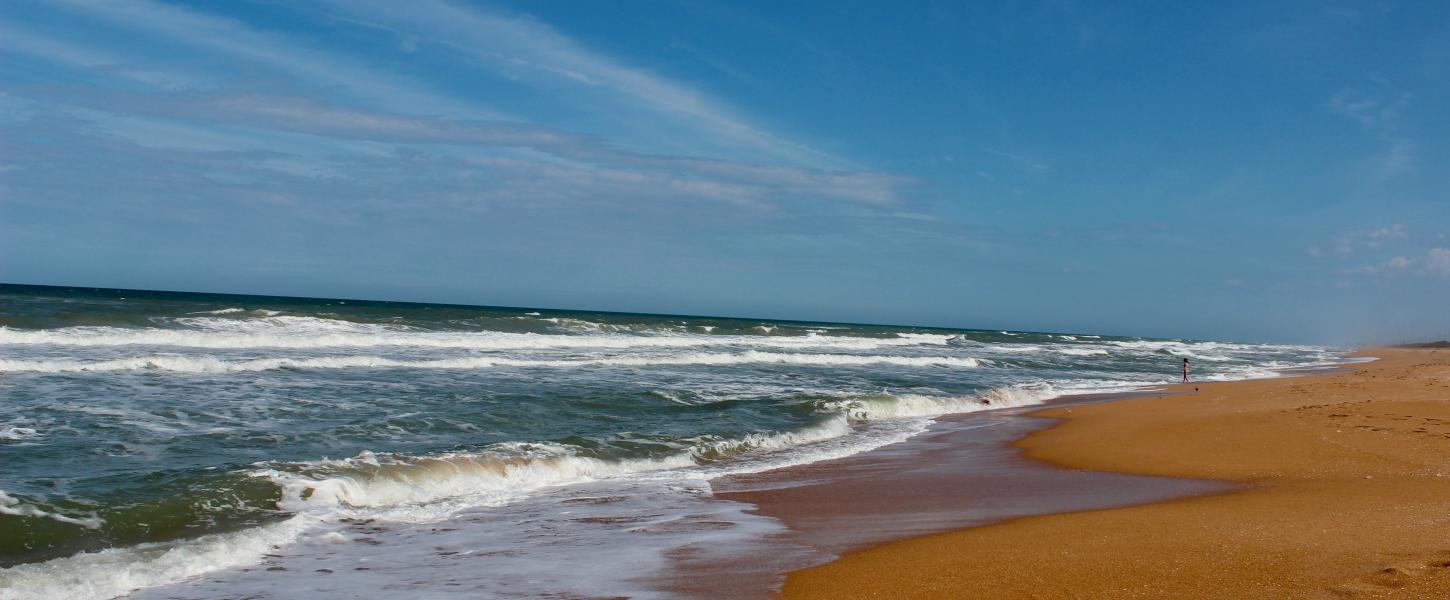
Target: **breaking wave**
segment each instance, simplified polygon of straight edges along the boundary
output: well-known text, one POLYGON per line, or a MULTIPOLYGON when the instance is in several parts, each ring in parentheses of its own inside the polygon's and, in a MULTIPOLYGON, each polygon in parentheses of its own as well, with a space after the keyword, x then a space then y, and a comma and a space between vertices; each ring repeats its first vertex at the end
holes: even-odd
POLYGON ((67 515, 54 511, 48 511, 21 501, 0 490, 0 514, 22 517, 40 518, 53 520, 59 522, 84 527, 88 529, 97 529, 105 522, 94 514, 80 517, 67 515))
POLYGON ((29 330, 0 327, 0 344, 76 346, 80 347, 147 346, 223 349, 275 348, 309 349, 351 347, 411 347, 489 350, 674 348, 737 346, 855 350, 921 345, 947 345, 949 335, 907 333, 887 338, 814 335, 786 336, 682 334, 633 334, 559 335, 489 331, 475 332, 423 331, 402 326, 359 323, 309 317, 275 316, 253 319, 184 318, 175 320, 187 328, 128 328, 97 326, 82 326, 42 330, 29 330))
MULTIPOLYGON (((545 487, 670 471, 696 477, 708 477, 730 472, 730 459, 786 451, 777 461, 736 470, 756 470, 845 456, 900 440, 924 428, 920 418, 948 413, 1020 406, 1052 397, 1051 387, 1041 384, 990 390, 979 396, 941 397, 884 395, 822 403, 823 419, 815 425, 798 431, 756 433, 728 439, 703 437, 678 453, 654 458, 608 459, 581 456, 572 448, 557 444, 501 444, 489 451, 418 456, 364 452, 349 459, 313 461, 255 469, 248 474, 271 481, 283 490, 277 507, 295 514, 283 520, 244 530, 81 553, 62 558, 0 569, 0 599, 52 597, 82 600, 112 598, 138 589, 163 585, 219 570, 255 564, 263 556, 300 538, 308 528, 359 511, 405 518, 442 516, 436 511, 410 512, 406 509, 446 499, 466 498, 465 506, 504 505, 545 487), (861 421, 908 420, 917 426, 874 438, 863 436, 853 444, 793 455, 790 451, 849 438, 861 421), (725 466, 712 472, 696 469, 713 465, 725 466)), ((0 513, 17 514, 30 508, 0 491, 0 513)), ((84 527, 100 526, 77 520, 84 527)))
POLYGON ((476 504, 500 506, 542 487, 708 465, 752 454, 789 450, 847 436, 862 422, 927 418, 946 414, 1015 407, 1040 403, 1058 395, 1051 385, 1038 383, 991 389, 979 395, 940 397, 917 395, 883 395, 824 401, 817 407, 823 418, 813 426, 794 431, 754 433, 732 438, 703 436, 675 454, 644 458, 607 459, 580 455, 576 449, 556 443, 508 443, 480 452, 458 452, 424 456, 364 452, 350 459, 316 461, 268 468, 253 474, 276 482, 283 489, 282 509, 300 512, 326 507, 387 508, 467 496, 476 504))
POLYGON ((910 417, 931 417, 947 414, 1033 405, 1061 395, 1054 387, 1046 383, 1034 383, 993 389, 979 395, 940 397, 920 395, 887 395, 852 398, 828 403, 830 409, 840 411, 855 420, 869 420, 910 417))
POLYGON ((537 360, 484 357, 471 357, 427 360, 407 360, 373 356, 343 356, 300 358, 268 358, 227 360, 211 356, 186 356, 158 355, 94 361, 81 361, 66 359, 0 359, 0 372, 35 372, 50 373, 154 370, 193 373, 222 373, 287 369, 395 368, 410 369, 477 369, 503 367, 532 368, 572 368, 598 366, 631 367, 710 365, 778 364, 824 366, 850 366, 889 365, 909 367, 946 367, 973 368, 981 366, 982 361, 969 357, 923 356, 871 356, 836 354, 803 354, 748 351, 737 353, 694 353, 665 356, 627 356, 591 359, 555 360, 537 360))
POLYGON ((185 540, 151 543, 81 553, 40 563, 22 564, 0 570, 0 600, 18 600, 40 598, 62 598, 68 600, 101 600, 125 595, 138 589, 163 585, 218 570, 255 564, 262 555, 296 539, 310 524, 299 514, 284 521, 241 531, 211 534, 185 540))
MULTIPOLYGON (((20 441, 40 437, 42 434, 34 428, 15 426, 0 428, 0 440, 20 441)), ((0 498, 0 503, 3 503, 3 498, 0 498)))

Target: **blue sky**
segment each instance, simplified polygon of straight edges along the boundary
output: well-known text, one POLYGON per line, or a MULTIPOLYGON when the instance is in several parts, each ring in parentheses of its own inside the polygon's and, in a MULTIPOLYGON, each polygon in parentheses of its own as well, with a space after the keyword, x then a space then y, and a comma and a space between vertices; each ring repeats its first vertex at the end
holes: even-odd
POLYGON ((1177 3, 597 2, 115 2, 11 0, 0 11, 0 279, 9 282, 371 298, 526 306, 1335 343, 1450 336, 1450 110, 1450 3, 1177 3))

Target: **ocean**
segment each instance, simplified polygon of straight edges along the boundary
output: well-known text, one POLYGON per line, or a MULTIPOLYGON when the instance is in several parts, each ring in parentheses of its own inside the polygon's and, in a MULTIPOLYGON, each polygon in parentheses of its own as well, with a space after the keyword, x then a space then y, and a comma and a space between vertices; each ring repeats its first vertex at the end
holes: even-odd
POLYGON ((1178 381, 1182 358, 1190 359, 1196 380, 1228 380, 1275 376, 1278 369, 1328 364, 1341 356, 1332 348, 1061 333, 974 330, 321 299, 0 285, 0 598, 333 598, 407 594, 417 597, 671 597, 661 585, 680 561, 736 560, 792 551, 772 542, 783 526, 742 504, 711 498, 710 479, 843 457, 907 439, 942 415, 1029 405, 1067 394, 1122 391, 1178 381))

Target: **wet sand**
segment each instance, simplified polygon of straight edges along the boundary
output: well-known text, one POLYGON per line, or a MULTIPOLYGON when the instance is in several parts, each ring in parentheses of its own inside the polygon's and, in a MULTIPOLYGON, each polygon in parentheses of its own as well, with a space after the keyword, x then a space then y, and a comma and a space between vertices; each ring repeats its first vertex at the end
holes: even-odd
POLYGON ((1051 427, 1029 433, 1012 445, 1027 458, 1058 467, 1018 480, 1019 465, 1005 462, 1002 472, 960 473, 946 463, 979 459, 951 448, 972 445, 967 431, 953 443, 951 432, 925 434, 942 436, 941 465, 886 467, 855 477, 827 476, 821 484, 752 492, 736 498, 758 503, 761 512, 784 519, 809 543, 852 551, 838 560, 791 573, 781 595, 792 598, 1450 598, 1450 350, 1375 349, 1367 353, 1382 359, 1333 373, 1246 382, 1196 384, 1199 393, 1139 397, 1107 402, 1050 407, 1032 414, 1058 420, 1051 427), (968 517, 972 505, 986 508, 983 521, 1010 519, 996 524, 875 544, 968 517), (1053 504, 1085 500, 1090 506, 1059 506, 1059 514, 1013 518, 1053 504), (1174 491, 1161 477, 1219 481, 1216 494, 1200 480, 1174 491), (1098 499, 1124 508, 1085 511, 1098 499), (1105 479, 1130 475, 1155 479, 1105 479), (1056 482, 1035 490, 1040 481, 1056 482))
MULTIPOLYGON (((757 512, 782 520, 790 531, 768 542, 756 557, 732 564, 702 563, 679 557, 681 578, 666 586, 681 596, 708 598, 771 598, 783 572, 830 560, 842 554, 884 542, 985 524, 1022 516, 1128 505, 1225 490, 1233 487, 1219 482, 1065 470, 1025 458, 1010 443, 1050 424, 1050 420, 1025 416, 1039 406, 946 416, 925 432, 908 440, 854 456, 747 475, 730 476, 712 481, 715 498, 754 504, 757 512)), ((1051 405, 1068 406, 1134 396, 1138 393, 1070 397, 1052 401, 1051 405)))
MULTIPOLYGON (((840 554, 883 542, 1030 515, 1127 505, 1224 490, 1231 487, 1218 482, 1064 470, 1024 458, 1010 443, 1050 424, 1046 420, 1024 416, 1031 408, 944 417, 927 432, 909 440, 855 456, 755 474, 728 477, 711 483, 717 498, 755 504, 758 512, 783 520, 800 542, 830 554, 840 554), (821 502, 829 500, 829 509, 822 510, 821 502)), ((1062 405, 1105 399, 1087 396, 1068 399, 1062 405)))

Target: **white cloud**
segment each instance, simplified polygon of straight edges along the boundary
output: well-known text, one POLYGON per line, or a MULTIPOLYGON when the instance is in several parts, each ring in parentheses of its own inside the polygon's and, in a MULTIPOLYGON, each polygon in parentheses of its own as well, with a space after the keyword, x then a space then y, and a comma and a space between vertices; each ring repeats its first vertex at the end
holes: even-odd
MULTIPOLYGON (((346 4, 324 16, 313 6, 303 15, 395 32, 404 50, 436 58, 441 54, 464 58, 458 69, 488 77, 505 68, 527 72, 525 85, 546 86, 568 110, 585 113, 598 107, 609 119, 636 122, 651 135, 678 140, 674 154, 649 144, 629 150, 616 139, 527 123, 441 83, 376 65, 310 38, 257 28, 246 22, 152 0, 118 3, 59 0, 54 4, 99 35, 72 35, 25 23, 0 23, 0 46, 48 69, 63 66, 63 83, 38 83, 10 93, 36 110, 13 121, 43 137, 61 135, 109 145, 124 153, 151 152, 169 171, 189 168, 187 183, 175 189, 202 189, 196 181, 215 180, 217 189, 280 182, 308 190, 332 187, 366 191, 375 207, 419 203, 524 213, 577 207, 656 218, 730 214, 783 220, 801 215, 842 217, 873 210, 877 221, 931 221, 901 197, 911 178, 866 169, 768 132, 719 99, 589 49, 532 19, 499 16, 436 1, 404 8, 390 3, 346 4), (730 148, 726 153, 693 152, 698 139, 700 149, 730 148), (383 173, 416 186, 391 186, 383 173), (117 41, 145 37, 146 45, 117 41), (13 28, 23 28, 24 35, 4 36, 13 28)), ((341 210, 323 193, 291 195, 320 212, 341 210)), ((145 179, 107 170, 117 189, 150 190, 145 179)), ((37 170, 33 189, 57 186, 37 170)), ((186 206, 187 198, 150 194, 186 206)), ((43 159, 27 158, 26 165, 39 166, 43 159)))
POLYGON ((995 148, 987 147, 982 147, 982 150, 993 155, 1005 158, 1022 167, 1035 171, 1043 172, 1051 170, 1051 166, 1042 161, 1032 157, 1017 153, 1010 152, 995 148))
POLYGON ((1392 125, 1406 108, 1414 96, 1407 92, 1401 93, 1391 101, 1379 96, 1369 95, 1353 89, 1345 89, 1332 96, 1329 103, 1330 109, 1337 113, 1355 120, 1367 129, 1374 130, 1381 130, 1392 125))
POLYGON ((1367 274, 1384 274, 1394 272, 1409 272, 1411 268, 1422 263, 1424 267, 1416 272, 1434 275, 1450 275, 1450 249, 1437 247, 1429 250, 1423 259, 1418 259, 1405 256, 1396 256, 1383 263, 1354 269, 1350 271, 1367 274))
POLYGON ((1350 273, 1375 274, 1381 274, 1404 271, 1411 266, 1413 259, 1402 256, 1396 256, 1383 263, 1361 267, 1349 270, 1350 273))
MULTIPOLYGON (((24 92, 49 110, 109 124, 102 128, 151 147, 194 147, 208 150, 274 148, 285 154, 308 153, 316 160, 333 152, 375 154, 397 145, 449 145, 453 155, 520 156, 546 165, 564 163, 595 173, 595 177, 565 178, 582 186, 599 184, 601 173, 635 173, 645 181, 688 197, 771 204, 802 199, 885 205, 899 202, 899 191, 911 178, 844 166, 850 162, 814 151, 753 127, 721 101, 586 49, 547 26, 528 19, 499 17, 435 1, 403 11, 383 2, 361 7, 366 17, 384 21, 411 45, 444 43, 479 58, 525 65, 583 86, 598 87, 665 117, 680 117, 694 124, 689 129, 749 147, 749 161, 659 155, 624 150, 611 140, 523 123, 465 97, 441 93, 418 81, 370 68, 345 55, 307 46, 280 34, 256 30, 241 22, 157 2, 142 0, 127 5, 60 0, 56 4, 116 29, 262 69, 265 77, 291 80, 282 87, 270 84, 242 93, 184 68, 198 63, 76 41, 68 37, 48 37, 40 28, 0 39, 0 46, 41 59, 155 83, 161 93, 135 93, 101 87, 34 86, 24 92), (173 75, 167 86, 138 77, 151 72, 173 75)), ((691 132, 669 136, 689 141, 691 132)))
POLYGON ((1373 230, 1367 236, 1372 239, 1393 239, 1406 237, 1403 224, 1395 224, 1392 226, 1373 230))
POLYGON ((1416 145, 1414 141, 1405 137, 1395 137, 1388 140, 1388 145, 1380 159, 1379 166, 1379 173, 1386 176, 1395 175, 1415 172, 1417 166, 1416 145))
POLYGON ((99 19, 152 38, 226 56, 230 60, 259 65, 289 76, 297 82, 337 91, 349 92, 361 100, 416 113, 502 120, 511 117, 470 99, 461 100, 431 91, 424 82, 368 68, 351 58, 296 43, 284 36, 255 30, 238 21, 208 15, 154 1, 138 0, 131 2, 86 2, 82 0, 58 0, 52 5, 65 7, 86 18, 99 19))
POLYGON ((122 78, 167 90, 177 90, 195 86, 201 78, 199 74, 139 68, 121 63, 116 53, 105 50, 76 39, 61 39, 18 28, 0 24, 0 49, 25 55, 54 64, 91 69, 104 74, 122 78))
POLYGON ((1450 275, 1450 249, 1444 248, 1434 248, 1428 251, 1426 259, 1426 268, 1429 272, 1442 275, 1450 275))
POLYGON ((548 26, 531 18, 504 16, 440 1, 410 2, 406 8, 381 0, 331 2, 334 9, 347 14, 350 20, 393 32, 409 39, 442 45, 483 63, 523 73, 525 79, 544 85, 567 85, 580 88, 580 93, 601 94, 606 100, 650 113, 663 121, 678 123, 704 138, 746 149, 772 159, 815 168, 854 169, 851 162, 762 129, 724 102, 709 95, 591 49, 548 26))
POLYGON ((1367 131, 1372 133, 1384 147, 1375 167, 1380 176, 1386 177, 1415 172, 1417 162, 1416 151, 1417 145, 1413 139, 1397 132, 1397 126, 1401 115, 1408 107, 1413 98, 1413 93, 1403 92, 1388 99, 1382 96, 1364 93, 1353 89, 1346 89, 1335 94, 1329 101, 1331 111, 1357 121, 1367 131))
POLYGON ((1313 245, 1305 249, 1312 256, 1318 257, 1335 256, 1349 256, 1364 248, 1377 249, 1389 241, 1405 238, 1407 234, 1402 223, 1365 231, 1355 231, 1335 236, 1328 244, 1320 245, 1313 245))
MULTIPOLYGON (((913 182, 910 178, 872 171, 832 171, 704 158, 661 156, 622 151, 592 137, 524 124, 426 118, 342 106, 299 97, 250 94, 193 93, 157 95, 118 92, 85 94, 32 92, 44 101, 73 104, 93 120, 106 113, 117 116, 105 119, 106 129, 151 146, 175 146, 184 141, 206 141, 181 145, 217 151, 229 147, 265 148, 274 138, 253 139, 246 131, 213 127, 220 124, 289 134, 289 148, 304 143, 295 133, 333 142, 322 145, 322 152, 353 151, 344 141, 454 147, 454 151, 492 161, 491 155, 527 153, 524 157, 545 166, 565 164, 601 172, 635 172, 653 185, 668 177, 666 187, 700 192, 714 189, 716 193, 691 195, 741 201, 748 195, 751 202, 770 203, 799 198, 882 205, 897 204, 901 188, 913 182)), ((560 180, 587 183, 600 179, 569 177, 560 180)), ((513 157, 510 168, 523 168, 518 156, 513 157)))

